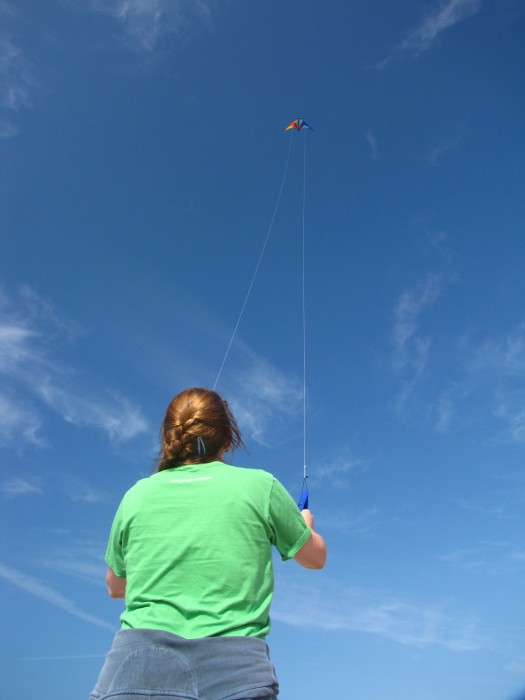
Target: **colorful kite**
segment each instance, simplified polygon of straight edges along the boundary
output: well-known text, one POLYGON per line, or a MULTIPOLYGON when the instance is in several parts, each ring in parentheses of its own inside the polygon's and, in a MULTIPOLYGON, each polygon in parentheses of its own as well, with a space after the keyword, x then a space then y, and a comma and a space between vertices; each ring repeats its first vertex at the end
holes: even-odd
POLYGON ((305 122, 302 118, 297 118, 297 119, 293 121, 286 127, 284 131, 290 130, 290 129, 294 128, 299 131, 304 128, 308 129, 313 130, 311 126, 305 122))

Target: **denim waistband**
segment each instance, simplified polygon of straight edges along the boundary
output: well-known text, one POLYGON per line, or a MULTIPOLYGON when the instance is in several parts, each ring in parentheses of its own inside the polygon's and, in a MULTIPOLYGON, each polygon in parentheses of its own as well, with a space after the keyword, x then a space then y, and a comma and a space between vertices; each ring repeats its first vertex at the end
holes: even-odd
POLYGON ((265 641, 255 637, 217 637, 197 639, 186 639, 162 630, 137 629, 125 629, 117 632, 90 700, 184 700, 251 700, 257 698, 277 698, 278 684, 265 641))

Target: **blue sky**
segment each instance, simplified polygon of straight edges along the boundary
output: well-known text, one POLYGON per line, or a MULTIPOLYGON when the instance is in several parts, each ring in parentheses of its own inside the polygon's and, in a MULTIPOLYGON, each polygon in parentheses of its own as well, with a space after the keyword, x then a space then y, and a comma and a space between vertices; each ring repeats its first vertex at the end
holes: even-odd
POLYGON ((218 387, 236 411, 248 447, 231 462, 270 470, 297 496, 303 469, 301 295, 301 238, 303 150, 306 144, 307 449, 312 509, 331 550, 325 571, 312 573, 276 561, 276 592, 270 645, 285 699, 514 700, 525 687, 524 532, 525 493, 524 130, 525 4, 522 0, 372 0, 294 3, 196 0, 0 0, 1 203, 0 312, 1 595, 4 620, 0 668, 4 695, 12 700, 87 698, 117 625, 122 603, 109 600, 105 591, 103 554, 113 514, 125 489, 150 472, 157 449, 157 430, 170 397, 187 386, 213 386, 270 224, 290 146, 288 176, 262 262, 218 387), (315 131, 283 134, 282 129, 300 115, 315 131))

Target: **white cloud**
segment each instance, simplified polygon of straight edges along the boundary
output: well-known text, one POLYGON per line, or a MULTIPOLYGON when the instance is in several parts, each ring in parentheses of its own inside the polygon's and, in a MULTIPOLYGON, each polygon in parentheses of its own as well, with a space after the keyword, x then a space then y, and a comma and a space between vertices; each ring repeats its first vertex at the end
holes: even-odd
POLYGON ((0 118, 0 139, 8 139, 14 136, 19 132, 18 127, 11 122, 4 119, 5 118, 0 118))
POLYGON ((363 471, 369 463, 368 461, 353 455, 348 447, 342 447, 339 454, 335 457, 322 459, 316 466, 315 472, 316 478, 322 479, 323 484, 328 485, 329 488, 334 488, 339 490, 350 486, 350 476, 357 472, 363 471))
POLYGON ((434 148, 429 154, 427 159, 429 164, 433 167, 437 167, 440 163, 444 155, 448 152, 457 148, 460 142, 460 138, 454 138, 443 141, 436 146, 434 148))
POLYGON ((519 443, 525 443, 525 410, 522 405, 525 399, 523 392, 512 392, 513 396, 506 393, 498 392, 498 401, 494 411, 494 416, 503 421, 506 426, 506 432, 507 436, 511 441, 519 443))
POLYGON ((430 347, 430 340, 417 334, 420 314, 427 307, 434 303, 441 292, 442 285, 440 279, 436 276, 430 276, 415 289, 404 291, 395 306, 394 313, 394 326, 392 334, 392 340, 394 347, 393 365, 395 370, 399 372, 409 366, 416 375, 420 374, 425 368, 430 347))
POLYGON ((44 446, 45 442, 39 434, 41 427, 41 422, 40 418, 34 410, 27 408, 21 403, 0 394, 0 445, 16 445, 20 442, 27 443, 35 445, 44 446))
POLYGON ((477 343, 467 338, 462 339, 455 349, 456 363, 458 367, 458 377, 441 391, 436 400, 434 428, 440 432, 447 432, 456 426, 463 426, 492 419, 493 426, 499 423, 497 430, 501 439, 520 444, 525 444, 525 325, 522 324, 503 337, 486 339, 477 343))
POLYGON ((4 564, 0 564, 0 577, 4 578, 17 587, 40 599, 45 601, 70 614, 84 621, 114 631, 114 626, 99 618, 83 610, 74 602, 47 584, 36 578, 28 575, 4 564))
POLYGON ((106 498, 106 494, 102 491, 79 479, 68 476, 64 485, 64 488, 67 495, 73 502, 80 502, 92 504, 103 502, 106 498))
POLYGON ((518 659, 512 661, 504 668, 513 673, 517 673, 521 675, 525 674, 525 656, 518 659))
POLYGON ((6 498, 13 498, 19 496, 42 494, 43 492, 42 488, 39 483, 34 480, 29 480, 25 478, 16 477, 8 481, 0 484, 0 491, 6 498))
POLYGON ((504 338, 490 339, 486 340, 473 350, 473 356, 472 371, 487 372, 505 375, 511 378, 519 378, 524 376, 525 370, 525 324, 520 324, 515 330, 507 334, 504 338))
POLYGON ((4 34, 0 39, 0 78, 2 82, 1 99, 2 105, 11 111, 18 112, 22 107, 31 107, 31 101, 29 95, 29 89, 33 82, 28 60, 21 49, 13 43, 11 39, 4 34))
POLYGON ((47 404, 61 415, 64 420, 78 427, 92 426, 101 429, 107 433, 110 438, 119 441, 126 441, 148 430, 148 424, 139 407, 132 405, 127 399, 116 396, 109 398, 98 398, 92 399, 84 397, 53 384, 49 377, 37 387, 38 393, 47 404))
POLYGON ((437 403, 437 418, 435 422, 434 429, 438 432, 447 433, 453 423, 455 412, 455 407, 454 402, 451 396, 446 393, 438 398, 437 403))
POLYGON ((79 427, 91 426, 103 430, 113 440, 126 441, 146 431, 149 426, 140 409, 126 398, 107 391, 99 392, 79 387, 79 378, 68 368, 51 359, 53 345, 59 342, 62 347, 76 338, 80 332, 79 327, 66 320, 61 319, 51 303, 43 299, 26 286, 20 290, 18 303, 11 303, 4 295, 0 296, 0 371, 10 385, 10 398, 0 395, 0 418, 5 418, 0 424, 0 441, 4 443, 14 442, 17 435, 34 444, 44 444, 38 433, 42 421, 32 408, 26 408, 25 403, 16 395, 24 392, 41 401, 58 413, 64 420, 79 427))
POLYGON ((68 341, 74 341, 87 333, 81 326, 70 319, 60 315, 52 303, 40 295, 26 283, 19 287, 19 294, 24 310, 24 316, 31 324, 44 324, 48 335, 58 335, 62 336, 62 343, 64 335, 68 341))
POLYGON ((506 519, 510 517, 508 513, 508 504, 501 502, 494 502, 488 505, 481 502, 475 502, 464 499, 458 499, 457 503, 459 507, 466 511, 484 516, 495 517, 506 519))
POLYGON ((369 130, 365 136, 365 138, 366 142, 370 145, 372 157, 377 159, 378 151, 378 145, 377 140, 374 136, 369 130))
MULTIPOLYGON (((457 569, 472 572, 480 572, 484 577, 488 574, 495 577, 520 575, 525 563, 525 552, 511 543, 481 540, 469 548, 454 550, 438 557, 438 559, 457 569)), ((501 512, 490 512, 490 509, 482 506, 478 508, 474 507, 469 508, 475 514, 480 514, 484 517, 498 518, 507 517, 503 506, 501 512)))
MULTIPOLYGON (((297 382, 291 379, 266 362, 256 361, 249 369, 239 372, 235 378, 235 388, 229 392, 229 403, 242 431, 248 434, 253 440, 262 445, 274 445, 279 440, 283 430, 283 417, 299 419, 302 415, 303 396, 302 389, 297 382)), ((286 430, 290 429, 288 419, 286 430)))
POLYGON ((411 31, 401 45, 402 50, 412 50, 419 53, 430 48, 437 38, 443 31, 476 14, 480 9, 482 4, 482 0, 449 0, 446 2, 440 2, 439 7, 433 12, 427 15, 417 27, 411 31))
POLYGON ((388 57, 378 64, 379 69, 385 68, 394 58, 404 52, 410 52, 417 56, 424 51, 430 49, 442 32, 478 13, 481 8, 482 0, 442 0, 436 9, 426 15, 422 20, 392 52, 388 57))
POLYGON ((475 651, 488 646, 490 640, 481 632, 476 618, 445 604, 423 604, 410 602, 397 596, 371 592, 364 592, 333 583, 323 578, 322 586, 316 588, 282 577, 277 587, 272 617, 295 626, 312 629, 331 630, 342 630, 377 635, 401 644, 421 648, 437 645, 458 652, 475 651), (303 615, 306 608, 309 615, 303 615))
POLYGON ((525 562, 525 551, 514 551, 510 556, 511 559, 520 562, 525 562))
POLYGON ((69 544, 60 546, 47 553, 40 563, 41 566, 82 580, 91 584, 101 587, 105 587, 105 575, 107 568, 104 561, 105 543, 79 540, 74 540, 69 544))
POLYGON ((39 359, 30 346, 30 341, 38 337, 37 333, 28 329, 21 323, 0 323, 0 372, 7 373, 13 372, 21 363, 28 362, 39 361, 39 359))
POLYGON ((343 533, 348 536, 357 537, 365 537, 369 536, 376 526, 381 513, 380 508, 372 507, 359 512, 353 512, 346 509, 343 511, 331 511, 318 520, 322 531, 327 531, 343 533))
POLYGON ((134 45, 143 50, 153 51, 160 40, 171 35, 178 35, 187 31, 196 22, 208 22, 211 15, 211 0, 91 0, 92 7, 97 11, 112 17, 120 23, 127 35, 134 45))
MULTIPOLYGON (((26 54, 4 30, 0 35, 0 104, 1 108, 0 125, 0 138, 8 138, 16 134, 18 130, 14 118, 20 110, 32 107, 31 93, 36 83, 32 65, 26 54)), ((16 14, 11 5, 3 2, 0 8, 0 13, 11 20, 16 18, 16 14)))

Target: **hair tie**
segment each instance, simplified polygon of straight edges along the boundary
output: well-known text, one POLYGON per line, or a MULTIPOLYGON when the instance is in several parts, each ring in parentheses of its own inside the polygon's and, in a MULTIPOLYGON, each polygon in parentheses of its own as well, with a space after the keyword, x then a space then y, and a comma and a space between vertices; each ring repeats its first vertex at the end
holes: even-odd
POLYGON ((206 450, 205 445, 203 439, 199 436, 198 435, 197 440, 198 454, 201 455, 201 454, 205 455, 206 454, 206 450))

